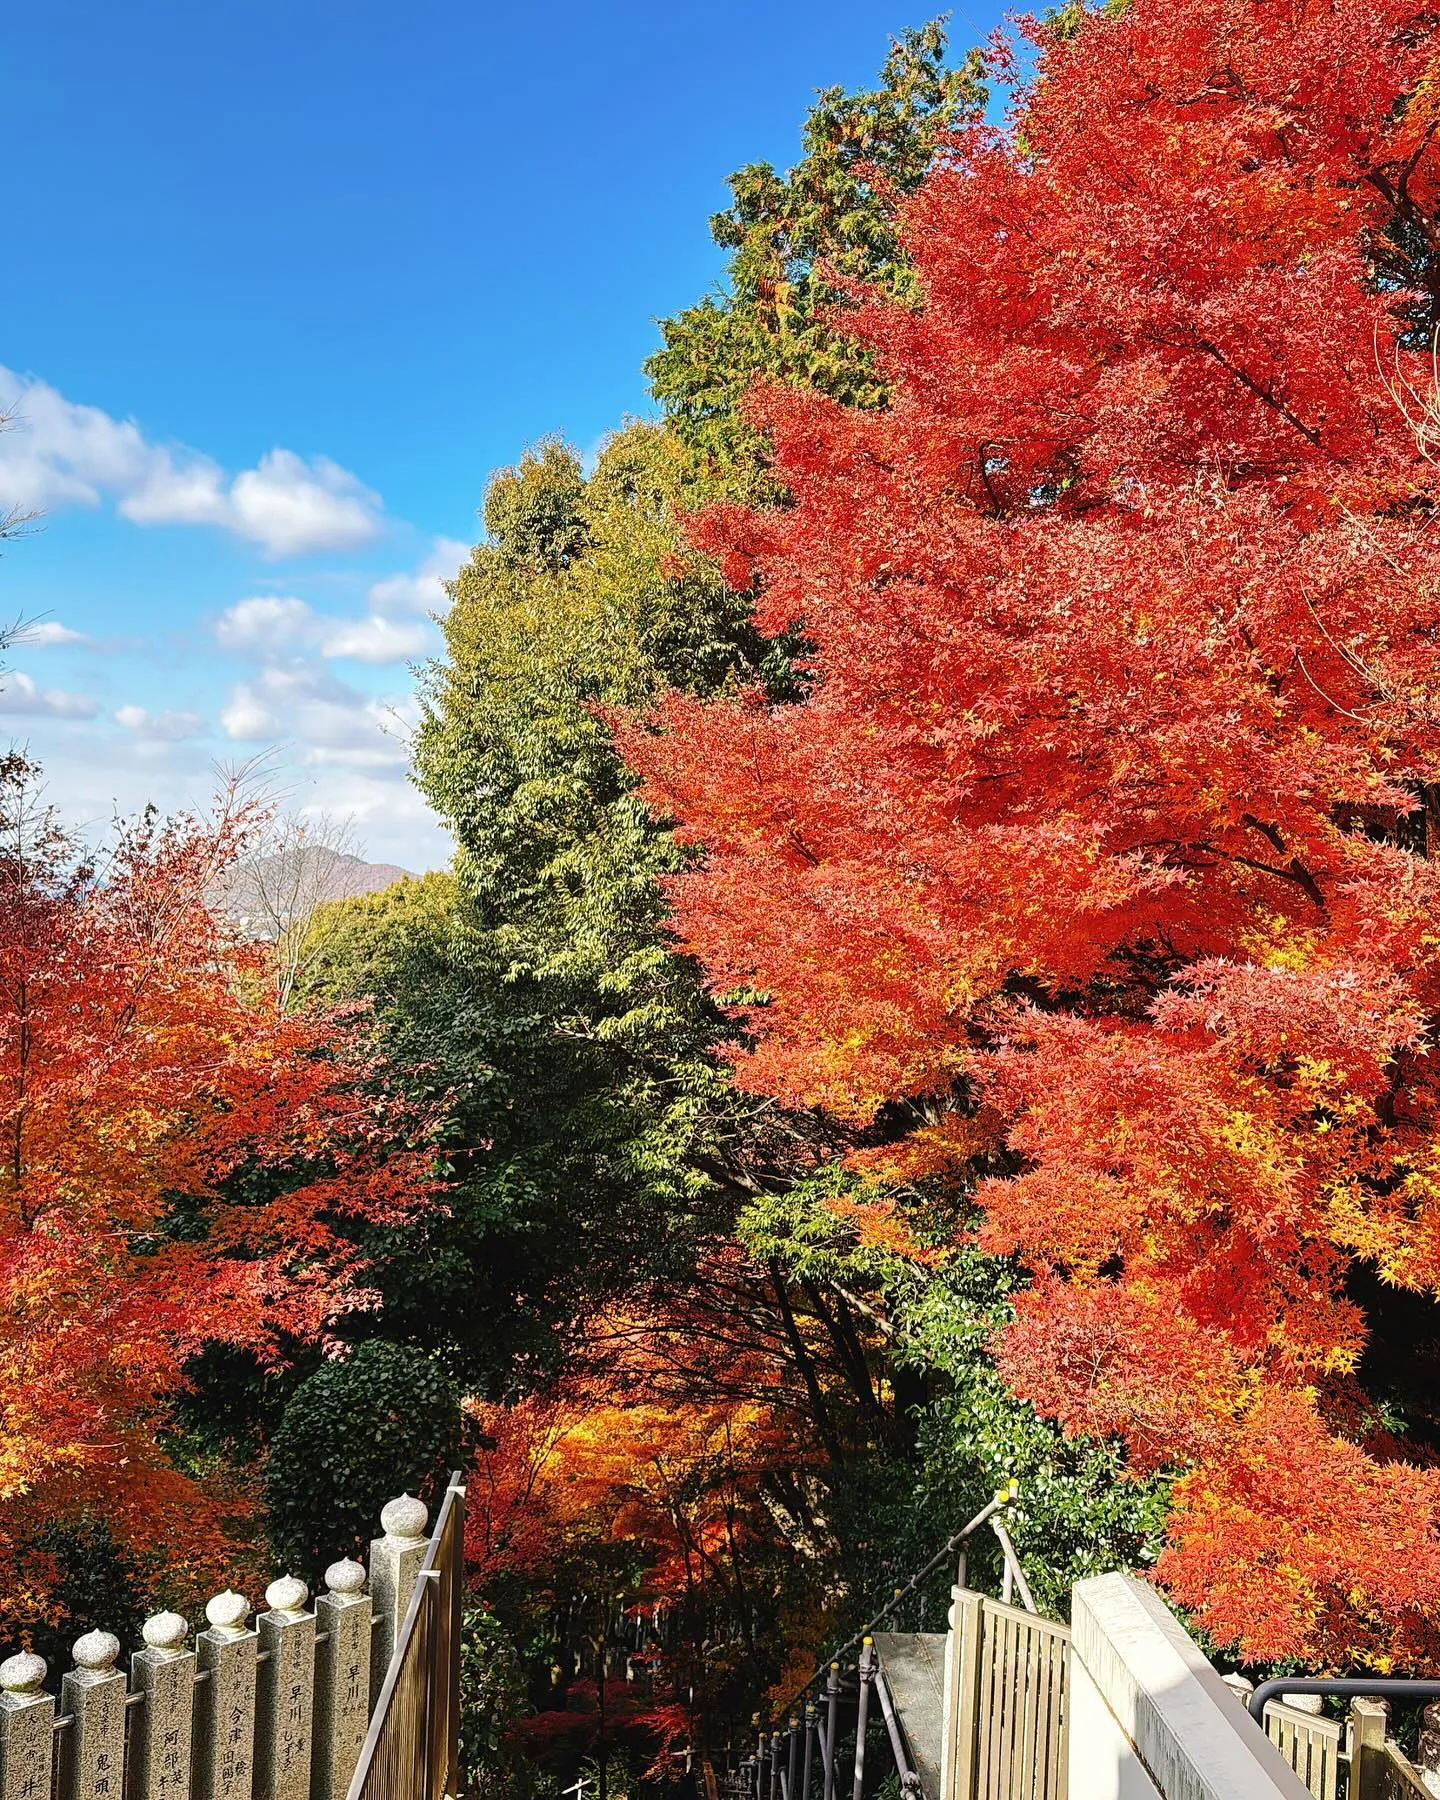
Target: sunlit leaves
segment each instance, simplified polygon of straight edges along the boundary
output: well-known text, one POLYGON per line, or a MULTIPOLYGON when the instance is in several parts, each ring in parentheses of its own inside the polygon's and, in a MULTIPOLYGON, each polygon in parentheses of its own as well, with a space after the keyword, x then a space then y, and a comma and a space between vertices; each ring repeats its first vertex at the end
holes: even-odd
POLYGON ((216 1573, 233 1550, 222 1527, 245 1503, 184 1475, 165 1453, 164 1435, 190 1359, 207 1344, 238 1346, 273 1365, 298 1341, 322 1339, 338 1315, 369 1300, 356 1271, 355 1224, 412 1217, 430 1198, 425 1119, 381 1097, 354 1014, 280 1014, 268 998, 263 948, 240 942, 207 902, 255 823, 254 811, 233 801, 212 820, 142 818, 92 867, 33 803, 34 770, 13 758, 0 771, 0 1412, 0 1615, 45 1608, 45 1560, 34 1556, 35 1526, 97 1515, 123 1550, 166 1545, 166 1580, 181 1599, 201 1563, 216 1573))
POLYGON ((754 396, 786 507, 701 513, 692 535, 736 586, 757 592, 762 629, 800 621, 814 652, 805 704, 777 707, 762 693, 668 697, 624 737, 654 805, 705 858, 669 880, 679 929, 721 995, 756 993, 736 1074, 751 1089, 896 1137, 902 1101, 928 1104, 921 1140, 881 1151, 879 1167, 943 1170, 984 1208, 981 1243, 1022 1259, 1035 1281, 997 1345, 1011 1385, 1072 1430, 1117 1434, 1142 1468, 1186 1467, 1162 1573, 1213 1634, 1253 1655, 1412 1660, 1433 1645, 1440 1604, 1434 1445, 1405 1442, 1361 1379, 1366 1349, 1388 1330, 1384 1299, 1354 1299, 1357 1260, 1418 1290, 1440 1284, 1435 1198, 1437 960, 1440 582, 1427 332, 1435 322, 1434 22, 1405 0, 1300 8, 1219 0, 1132 0, 1041 33, 1039 66, 1011 134, 971 124, 900 210, 899 245, 916 273, 918 306, 884 291, 845 319, 885 384, 883 407, 777 385, 754 396), (934 1126, 950 1110, 998 1121, 987 1142, 934 1126), (1405 1593, 1375 1565, 1372 1543, 1400 1546, 1405 1593), (1319 1530, 1311 1514, 1332 1484, 1343 1528, 1319 1530))

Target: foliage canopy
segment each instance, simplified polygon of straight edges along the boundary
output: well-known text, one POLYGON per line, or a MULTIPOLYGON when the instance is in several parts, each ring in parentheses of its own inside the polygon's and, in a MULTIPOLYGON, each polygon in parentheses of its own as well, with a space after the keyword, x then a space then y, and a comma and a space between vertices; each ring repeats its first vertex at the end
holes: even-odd
POLYGON ((921 303, 879 289, 843 323, 876 361, 888 401, 870 409, 791 385, 760 391, 750 414, 768 435, 784 507, 710 506, 691 529, 772 630, 799 618, 813 648, 804 703, 778 707, 763 692, 669 697, 625 738, 653 804, 706 859, 666 878, 682 933, 719 995, 758 990, 734 1068, 746 1088, 874 1131, 861 1171, 880 1183, 945 1182, 979 1202, 982 1246, 1020 1259, 1032 1277, 995 1344, 1008 1383, 1071 1431, 1121 1438, 1138 1469, 1182 1471, 1161 1576, 1210 1633, 1254 1658, 1408 1661, 1433 1653, 1440 1593, 1433 1413, 1416 1393, 1366 1386, 1366 1359, 1395 1339, 1391 1289, 1436 1290, 1436 907, 1440 869, 1433 367, 1433 222, 1440 199, 1433 20, 1402 0, 1298 8, 1225 0, 1136 0, 1046 29, 1011 134, 972 122, 902 207, 900 235, 921 303))

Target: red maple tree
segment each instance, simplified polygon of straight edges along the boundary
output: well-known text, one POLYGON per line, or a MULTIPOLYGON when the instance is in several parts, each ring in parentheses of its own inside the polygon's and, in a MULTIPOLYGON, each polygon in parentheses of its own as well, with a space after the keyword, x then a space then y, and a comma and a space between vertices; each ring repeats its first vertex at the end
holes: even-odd
POLYGON ((1038 58, 1006 129, 966 129, 901 215, 922 298, 915 307, 857 294, 849 324, 872 348, 892 397, 883 410, 853 411, 803 389, 756 395, 789 503, 767 511, 712 507, 692 528, 773 631, 800 620, 814 652, 806 702, 674 697, 620 734, 653 804, 709 854, 671 884, 678 930, 722 993, 758 989, 739 1079, 785 1100, 868 1122, 890 1101, 925 1098, 933 1120, 904 1148, 909 1174, 940 1170, 974 1183, 986 1245, 1021 1256, 1034 1275, 997 1350, 1013 1387, 1070 1428, 1121 1434, 1138 1466, 1183 1469, 1162 1577, 1211 1634, 1251 1655, 1404 1662, 1435 1648, 1440 1617, 1440 1474, 1432 1448, 1404 1438, 1356 1376, 1374 1322, 1353 1296, 1357 1272, 1425 1293, 1440 1284, 1440 1148, 1434 1028, 1440 1004, 1440 495, 1433 331, 1440 320, 1440 89, 1435 18, 1409 0, 1138 0, 1037 27, 1038 58))
POLYGON ((208 902, 256 824, 256 810, 231 800, 214 819, 142 820, 124 831, 101 865, 88 860, 33 801, 35 771, 15 754, 0 762, 0 1526, 0 1613, 23 1626, 48 1611, 53 1568, 38 1533, 63 1521, 100 1518, 119 1546, 143 1556, 159 1543, 175 1593, 222 1573, 234 1551, 222 1527, 229 1504, 166 1456, 162 1440, 190 1358, 207 1344, 230 1344, 278 1360, 288 1339, 315 1342, 343 1309, 364 1305, 353 1221, 398 1216, 427 1202, 430 1186, 422 1120, 379 1098, 355 1019, 283 1014, 269 1001, 264 947, 241 942, 208 902))

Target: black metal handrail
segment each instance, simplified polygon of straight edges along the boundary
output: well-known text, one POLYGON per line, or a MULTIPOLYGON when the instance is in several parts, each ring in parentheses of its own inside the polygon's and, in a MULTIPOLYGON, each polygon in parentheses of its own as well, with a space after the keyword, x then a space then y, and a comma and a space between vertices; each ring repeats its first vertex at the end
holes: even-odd
POLYGON ((861 1800, 864 1777, 865 1741, 871 1691, 878 1701, 905 1800, 916 1800, 921 1781, 910 1762, 896 1708, 874 1647, 873 1631, 912 1597, 944 1562, 953 1561, 960 1588, 967 1582, 965 1543, 988 1522, 999 1542, 1004 1564, 1004 1599, 1008 1602, 1013 1582, 1027 1613, 1036 1614, 1037 1608, 1010 1536, 998 1515, 1018 1495, 1018 1484, 1011 1481, 947 1541, 908 1581, 895 1588, 889 1600, 796 1692, 786 1730, 763 1728, 758 1713, 752 1723, 758 1734, 754 1754, 741 1763, 739 1773, 752 1800, 811 1800, 814 1750, 820 1750, 822 1800, 838 1800, 839 1776, 837 1765, 840 1699, 854 1700, 856 1757, 852 1800, 861 1800), (841 1681, 849 1653, 858 1649, 858 1662, 849 1666, 857 1678, 853 1684, 841 1681), (825 1682, 823 1696, 806 1697, 822 1677, 825 1682))
POLYGON ((1265 1703, 1279 1695, 1293 1694, 1359 1698, 1393 1699, 1418 1701, 1440 1699, 1440 1680, 1420 1678, 1370 1677, 1325 1678, 1273 1677, 1259 1683, 1247 1700, 1248 1711, 1256 1721, 1263 1724, 1265 1703))
MULTIPOLYGON (((893 1592, 892 1596, 828 1661, 826 1666, 816 1670, 795 1696, 795 1703, 832 1668, 836 1668, 872 1634, 877 1626, 899 1607, 945 1562, 956 1559, 969 1538, 1018 1495, 1018 1484, 1012 1481, 999 1491, 985 1507, 948 1539, 924 1566, 893 1592)), ((1008 1571, 1013 1565, 1028 1610, 1035 1610, 1028 1588, 1008 1537, 1001 1526, 997 1533, 1008 1571)))

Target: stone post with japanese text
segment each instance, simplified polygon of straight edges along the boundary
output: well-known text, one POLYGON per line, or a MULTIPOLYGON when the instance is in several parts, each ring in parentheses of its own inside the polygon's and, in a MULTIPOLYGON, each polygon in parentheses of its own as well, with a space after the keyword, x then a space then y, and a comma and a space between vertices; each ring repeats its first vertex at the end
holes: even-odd
POLYGON ((328 1634, 317 1650, 312 1800, 345 1800, 369 1724, 369 1688, 373 1607, 365 1591, 366 1575, 363 1565, 351 1559, 341 1559, 325 1571, 326 1592, 318 1597, 316 1608, 321 1632, 328 1634))
POLYGON ((135 1773, 130 1800, 188 1800, 191 1778, 196 1656, 185 1647, 188 1630, 187 1621, 177 1613, 163 1612, 146 1619, 142 1632, 145 1647, 131 1655, 131 1683, 145 1698, 135 1725, 132 1752, 135 1773))
POLYGON ((51 1789, 55 1707, 54 1699, 40 1690, 47 1668, 44 1658, 23 1652, 0 1663, 0 1794, 7 1800, 49 1800, 51 1789))
POLYGON ((73 1649, 75 1667, 63 1676, 61 1688, 61 1711, 72 1720, 61 1746, 61 1800, 122 1800, 125 1748, 126 1677, 114 1666, 121 1650, 119 1640, 112 1634, 95 1629, 77 1640, 73 1649))
POLYGON ((258 1633, 245 1627, 251 1609, 244 1597, 229 1590, 211 1599, 205 1610, 210 1627, 197 1635, 198 1667, 210 1678, 200 1690, 196 1721, 195 1800, 252 1800, 258 1633))
POLYGON ((259 1669, 254 1800, 308 1800, 311 1764, 312 1722, 316 1652, 316 1615, 306 1609, 310 1591, 303 1581, 288 1575, 270 1584, 265 1593, 270 1610, 257 1619, 261 1647, 268 1657, 259 1669))

